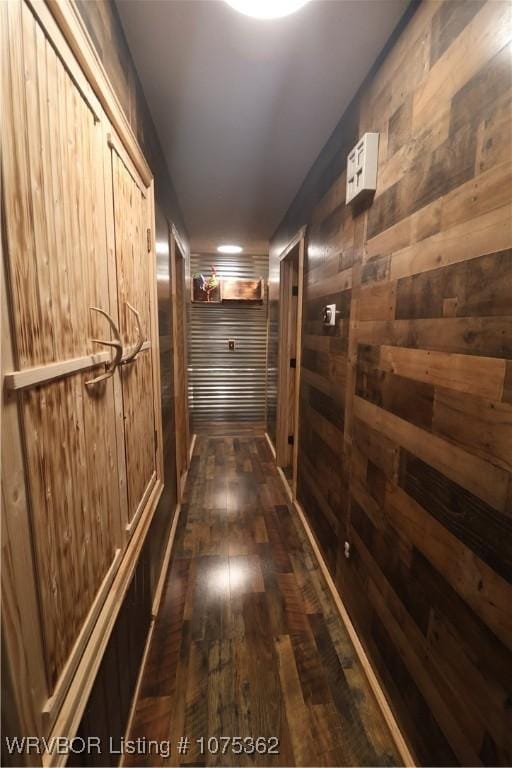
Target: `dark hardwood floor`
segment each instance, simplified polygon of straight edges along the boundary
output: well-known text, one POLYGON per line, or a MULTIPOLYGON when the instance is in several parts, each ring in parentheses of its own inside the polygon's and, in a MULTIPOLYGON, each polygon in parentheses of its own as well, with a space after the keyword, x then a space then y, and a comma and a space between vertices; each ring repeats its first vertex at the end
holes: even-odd
POLYGON ((288 507, 286 496, 264 437, 199 436, 196 444, 167 583, 151 641, 130 737, 171 741, 171 757, 166 760, 157 754, 126 756, 125 765, 385 765, 399 764, 397 752, 298 520, 288 507), (200 738, 223 737, 278 737, 280 754, 232 754, 231 743, 225 754, 201 754, 200 738), (189 754, 177 756, 176 747, 181 736, 190 738, 189 754))

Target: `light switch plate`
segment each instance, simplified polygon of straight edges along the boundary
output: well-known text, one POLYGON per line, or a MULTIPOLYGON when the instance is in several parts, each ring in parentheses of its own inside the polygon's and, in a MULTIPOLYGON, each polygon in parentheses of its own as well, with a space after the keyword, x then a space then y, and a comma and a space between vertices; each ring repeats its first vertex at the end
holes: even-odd
POLYGON ((346 204, 371 193, 375 192, 377 184, 377 177, 379 134, 372 132, 367 132, 361 138, 349 154, 347 161, 346 204))
POLYGON ((323 306, 323 321, 324 325, 330 326, 334 326, 336 321, 336 304, 331 304, 323 306))

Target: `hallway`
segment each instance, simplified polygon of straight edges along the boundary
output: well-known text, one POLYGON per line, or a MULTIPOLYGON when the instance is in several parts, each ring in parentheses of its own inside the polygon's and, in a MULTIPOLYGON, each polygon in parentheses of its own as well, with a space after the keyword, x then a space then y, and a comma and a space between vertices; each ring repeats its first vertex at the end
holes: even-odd
POLYGON ((512 766, 512 0, 0 0, 0 293, 1 605, 0 766, 35 768, 154 766, 512 766))
MULTIPOLYGON (((171 740, 170 765, 395 765, 401 762, 298 519, 287 504, 287 497, 264 436, 198 436, 196 443, 165 591, 153 632, 129 738, 171 740), (231 743, 225 756, 201 754, 201 737, 209 737, 212 750, 216 750, 215 737, 265 737, 267 746, 272 748, 271 736, 279 738, 278 755, 230 755, 231 743), (175 748, 181 736, 191 738, 187 756, 177 757, 175 748)), ((151 765, 170 764, 155 754, 125 758, 125 765, 151 765)))

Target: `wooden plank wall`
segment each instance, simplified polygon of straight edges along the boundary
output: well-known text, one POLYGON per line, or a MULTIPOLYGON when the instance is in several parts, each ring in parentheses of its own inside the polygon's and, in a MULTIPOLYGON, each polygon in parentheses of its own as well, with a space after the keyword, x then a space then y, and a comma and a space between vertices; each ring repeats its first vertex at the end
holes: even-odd
MULTIPOLYGON (((183 218, 172 180, 169 175, 165 159, 124 33, 115 5, 111 0, 96 0, 92 3, 85 0, 76 0, 77 7, 101 61, 123 109, 138 140, 154 176, 155 205, 167 220, 175 225, 183 242, 187 243, 187 234, 183 218)), ((164 553, 166 538, 161 536, 161 526, 154 524, 147 535, 153 539, 155 557, 159 562, 164 553)), ((159 319, 163 318, 162 304, 159 299, 159 319)), ((156 517, 161 519, 163 512, 157 510, 156 517)), ((160 503, 166 503, 166 493, 160 503)))
MULTIPOLYGON (((176 504, 175 449, 174 444, 174 416, 167 397, 171 380, 167 377, 166 386, 162 388, 162 414, 163 422, 165 487, 139 560, 134 578, 126 596, 103 660, 79 730, 80 736, 99 735, 104 739, 112 734, 115 744, 124 734, 151 618, 151 605, 155 591, 176 504)), ((162 223, 162 217, 176 226, 183 242, 187 241, 183 218, 163 154, 125 38, 115 5, 107 0, 88 2, 77 0, 77 6, 103 65, 141 146, 155 178, 155 203, 160 219, 160 233, 167 235, 167 225, 162 223)), ((158 294, 161 353, 166 349, 169 359, 168 366, 161 365, 162 375, 171 375, 170 347, 163 342, 170 329, 171 304, 166 307, 160 293, 158 294)), ((114 764, 119 757, 108 755, 108 742, 101 756, 89 755, 87 764, 114 764)), ((77 759, 77 764, 86 765, 82 754, 77 759)))
POLYGON ((114 2, 110 0, 76 0, 77 7, 123 109, 136 136, 154 176, 155 182, 155 201, 169 221, 175 225, 183 241, 187 242, 187 234, 180 207, 151 115, 135 67, 114 2))
POLYGON ((419 762, 423 764, 509 764, 512 760, 512 479, 512 28, 509 2, 422 2, 409 16, 373 70, 309 174, 271 244, 271 270, 288 239, 302 224, 309 224, 305 285, 298 494, 340 591, 419 762), (378 190, 370 208, 352 213, 345 205, 345 157, 359 135, 368 130, 380 132, 378 190), (334 330, 322 328, 320 306, 335 301, 341 313, 334 330), (343 557, 345 539, 352 545, 350 559, 343 557))
MULTIPOLYGON (((102 128, 95 118, 94 103, 58 57, 42 26, 26 3, 3 4, 2 47, 7 40, 3 65, 2 102, 13 116, 2 124, 2 174, 5 181, 2 214, 6 216, 2 234, 6 248, 4 265, 11 287, 12 340, 17 370, 46 366, 98 351, 93 339, 102 337, 103 327, 88 307, 109 305, 104 213, 102 128), (50 226, 48 215, 50 209, 55 213, 50 226), (72 198, 74 206, 62 204, 72 198)), ((30 497, 32 534, 29 542, 33 546, 48 690, 52 696, 119 548, 120 508, 115 459, 114 394, 110 381, 99 398, 83 397, 89 371, 31 388, 19 394, 19 418, 25 432, 35 438, 26 441, 26 482, 30 497)), ((10 487, 11 498, 19 499, 22 484, 10 487)), ((6 328, 1 342, 8 344, 9 332, 6 328)), ((7 484, 12 480, 8 473, 2 477, 7 484)))

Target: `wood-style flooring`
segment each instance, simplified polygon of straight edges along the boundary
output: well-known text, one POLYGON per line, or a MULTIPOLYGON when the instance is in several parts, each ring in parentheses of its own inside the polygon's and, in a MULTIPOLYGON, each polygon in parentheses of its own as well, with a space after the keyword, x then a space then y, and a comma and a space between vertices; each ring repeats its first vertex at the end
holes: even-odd
POLYGON ((150 645, 130 736, 171 741, 171 758, 166 760, 157 755, 126 757, 125 765, 278 765, 289 766, 396 765, 400 759, 295 513, 291 509, 264 437, 201 436, 197 439, 165 590, 150 645), (278 737, 280 754, 201 754, 199 738, 222 737, 278 737), (189 754, 178 756, 175 749, 181 736, 190 738, 189 754))

